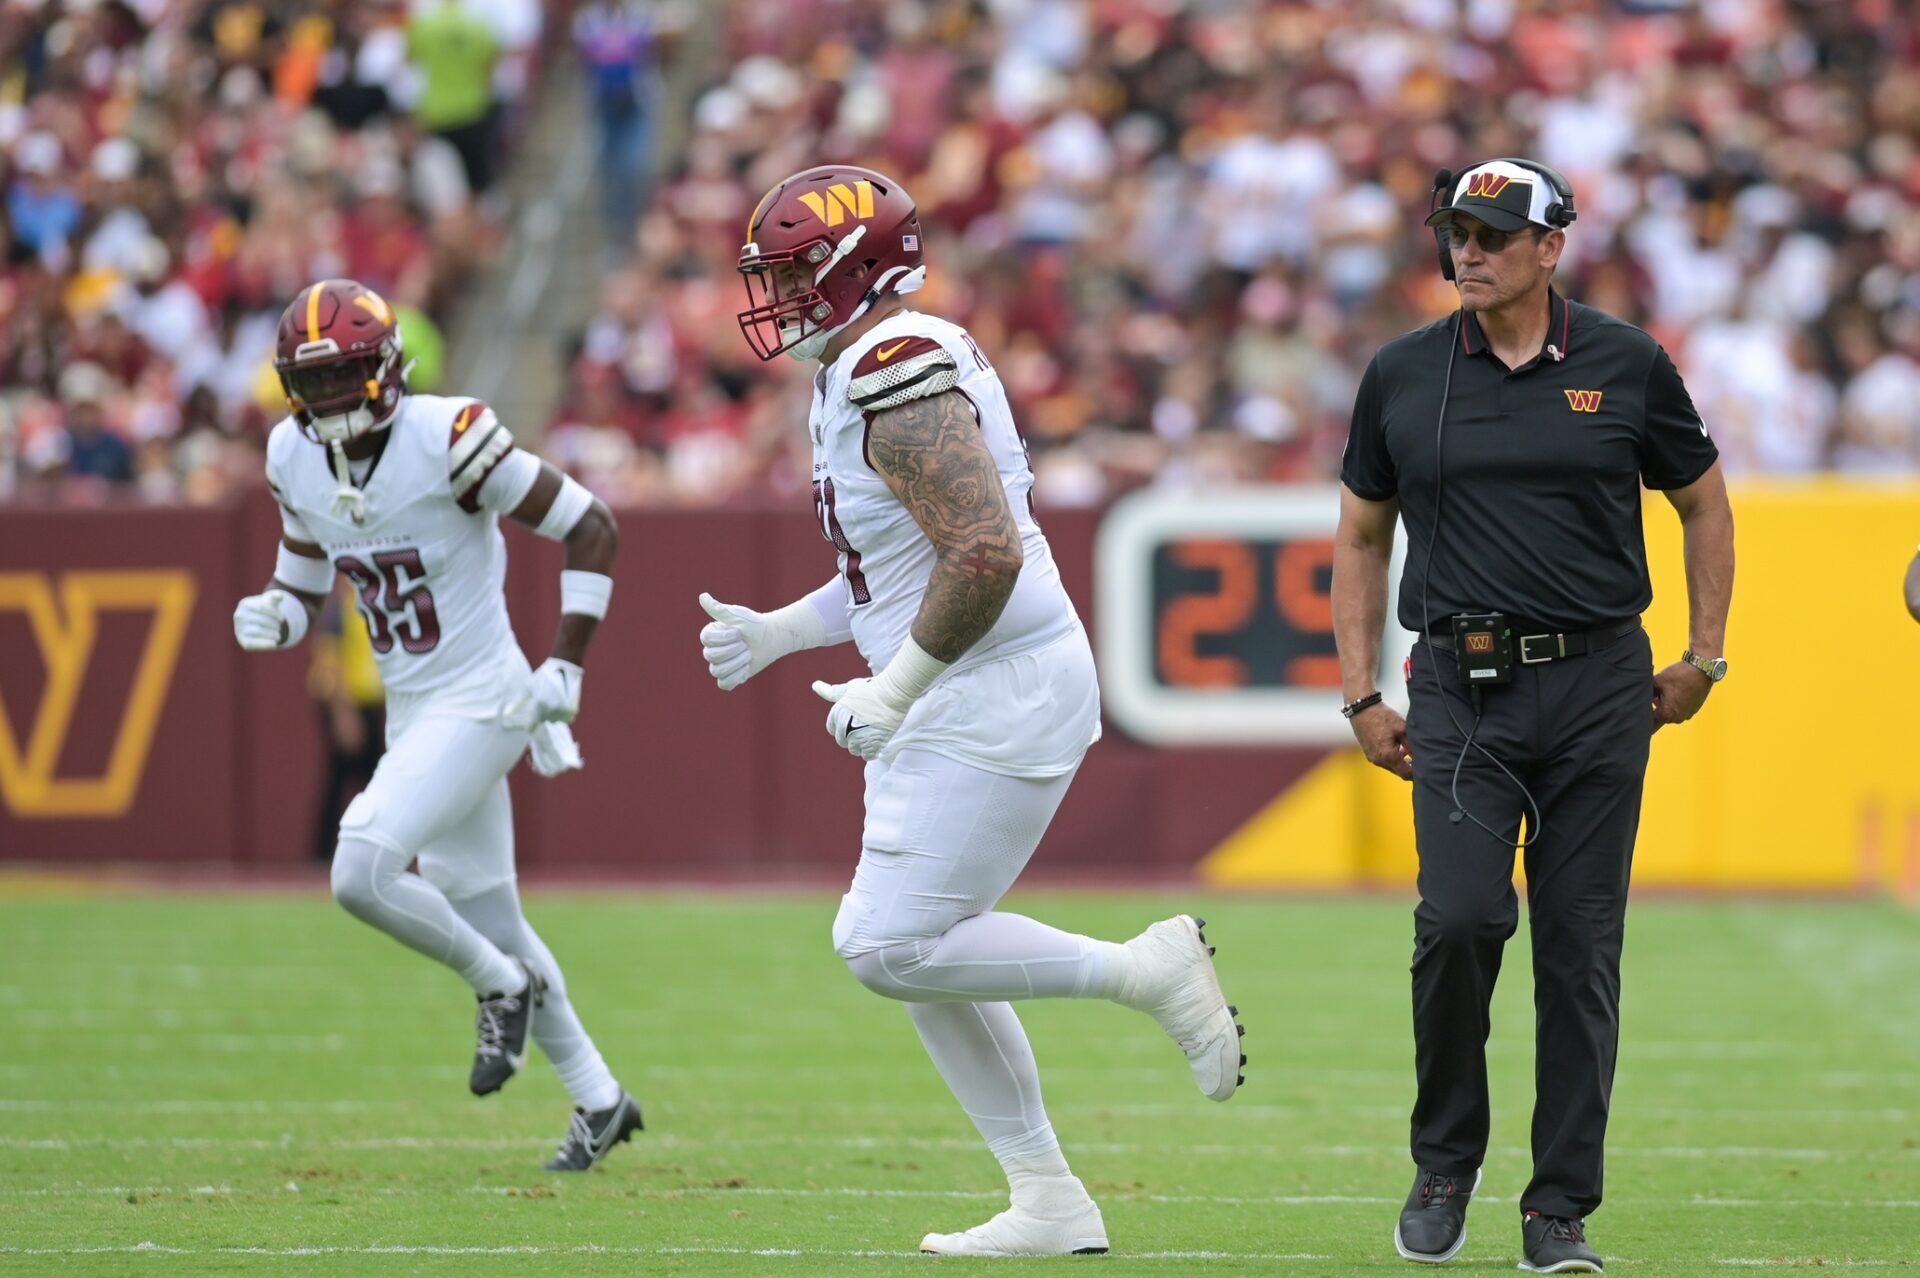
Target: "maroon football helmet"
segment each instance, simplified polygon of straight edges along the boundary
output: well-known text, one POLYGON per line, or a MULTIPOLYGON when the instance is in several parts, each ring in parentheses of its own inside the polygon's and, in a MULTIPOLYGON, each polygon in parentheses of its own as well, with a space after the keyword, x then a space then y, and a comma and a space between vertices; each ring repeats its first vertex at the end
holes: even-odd
POLYGON ((737 316, 744 336, 763 361, 788 351, 798 358, 816 358, 832 334, 864 313, 879 296, 915 289, 923 277, 920 228, 914 202, 899 184, 876 171, 850 166, 820 166, 782 180, 760 200, 751 217, 737 267, 745 280, 750 306, 737 316))
POLYGON ((353 280, 329 279, 311 285, 300 293, 279 319, 275 366, 296 422, 309 437, 322 442, 345 442, 390 422, 405 391, 402 340, 394 310, 382 297, 353 280))

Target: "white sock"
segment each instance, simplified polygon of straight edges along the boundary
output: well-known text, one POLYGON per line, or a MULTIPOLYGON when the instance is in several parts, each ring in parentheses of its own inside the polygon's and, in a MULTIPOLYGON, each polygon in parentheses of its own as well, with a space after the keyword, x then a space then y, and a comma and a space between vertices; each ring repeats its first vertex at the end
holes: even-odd
MULTIPOLYGON (((853 961, 881 969, 878 983, 894 996, 914 1001, 950 1001, 987 1002, 1048 997, 1106 998, 1115 972, 1130 972, 1130 959, 1121 945, 1059 930, 1017 913, 989 912, 965 919, 935 938, 892 946, 853 961)), ((860 978, 874 986, 864 970, 860 978)))
POLYGON ((621 1090, 570 1002, 562 972, 546 945, 525 920, 514 883, 508 883, 453 904, 455 909, 481 933, 494 939, 502 949, 521 958, 548 983, 541 1005, 534 1011, 531 1036, 552 1064, 574 1104, 591 1111, 607 1109, 619 1100, 621 1090))
POLYGON ((933 1063, 1005 1171, 1016 1193, 1070 1173, 1045 1111, 1035 1058, 1014 1009, 1005 1003, 907 1003, 908 1010, 933 1063))
POLYGON ((350 913, 411 948, 455 970, 477 994, 514 992, 525 986, 526 976, 510 957, 457 914, 453 906, 438 888, 418 875, 405 872, 412 856, 362 839, 347 837, 340 840, 330 873, 334 898, 350 913))

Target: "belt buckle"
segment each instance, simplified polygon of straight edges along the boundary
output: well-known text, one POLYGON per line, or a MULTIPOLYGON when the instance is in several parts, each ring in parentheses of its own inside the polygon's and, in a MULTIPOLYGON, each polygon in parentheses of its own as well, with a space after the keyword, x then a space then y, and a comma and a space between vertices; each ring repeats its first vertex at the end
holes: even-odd
POLYGON ((1520 635, 1518 642, 1520 663, 1526 665, 1541 664, 1566 656, 1564 635, 1551 634, 1520 635), (1530 646, 1536 642, 1552 641, 1552 647, 1540 655, 1533 655, 1530 646))

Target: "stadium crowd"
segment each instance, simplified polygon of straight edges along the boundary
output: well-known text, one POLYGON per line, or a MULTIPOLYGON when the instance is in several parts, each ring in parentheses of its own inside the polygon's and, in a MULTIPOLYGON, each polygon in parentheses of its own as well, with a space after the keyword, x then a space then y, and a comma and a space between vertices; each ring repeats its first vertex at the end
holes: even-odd
POLYGON ((0 495, 40 492, 78 503, 127 499, 208 501, 258 488, 263 431, 286 410, 270 365, 276 319, 288 299, 315 277, 350 274, 385 294, 401 309, 417 387, 431 388, 441 359, 437 322, 463 272, 498 244, 492 187, 497 153, 536 70, 543 5, 533 0, 38 0, 0 3, 0 168, 5 188, 0 261, 0 495))
POLYGON ((657 185, 650 184, 657 37, 691 10, 650 0, 0 0, 0 499, 17 490, 210 501, 257 484, 260 433, 283 409, 267 360, 276 310, 309 278, 349 273, 401 305, 418 390, 435 385, 441 317, 466 270, 502 243, 491 185, 547 26, 570 15, 600 138, 601 205, 621 247, 591 322, 568 343, 569 377, 544 447, 610 501, 694 504, 806 491, 805 368, 753 359, 733 320, 745 297, 733 266, 752 201, 781 176, 822 159, 864 163, 903 180, 921 203, 932 274, 916 303, 971 326, 1006 380, 1033 452, 1043 503, 1095 504, 1131 487, 1333 476, 1358 375, 1379 342, 1452 307, 1419 224, 1435 169, 1495 154, 1532 154, 1569 174, 1581 197, 1560 280, 1569 293, 1651 329, 1674 353, 1733 470, 1909 475, 1920 468, 1920 34, 1895 0, 881 0, 733 0, 722 12, 723 75, 697 98, 686 147, 657 185))
POLYGON ((1332 477, 1360 372, 1380 341, 1452 308, 1420 223, 1435 169, 1500 154, 1530 154, 1563 170, 1580 195, 1560 285, 1571 294, 1650 329, 1674 352, 1732 470, 1909 474, 1920 466, 1920 36, 1893 0, 1320 0, 1226 5, 1160 0, 742 0, 729 8, 727 75, 698 98, 689 151, 638 225, 631 265, 607 279, 600 309, 581 340, 548 446, 609 499, 695 503, 806 489, 805 369, 751 358, 732 318, 744 295, 732 268, 752 202, 779 177, 822 158, 867 164, 906 182, 926 220, 931 282, 915 303, 970 325, 1007 382, 1032 449, 1042 503, 1094 503, 1136 485, 1332 477))

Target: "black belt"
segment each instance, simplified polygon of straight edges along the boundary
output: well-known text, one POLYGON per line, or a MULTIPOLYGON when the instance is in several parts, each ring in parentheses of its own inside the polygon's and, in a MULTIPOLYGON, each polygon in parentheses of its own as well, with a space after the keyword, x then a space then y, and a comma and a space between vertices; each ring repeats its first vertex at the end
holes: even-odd
MULTIPOLYGON (((1515 650, 1518 663, 1526 665, 1540 664, 1602 650, 1618 640, 1642 629, 1641 618, 1635 617, 1591 630, 1559 632, 1548 626, 1516 618, 1509 619, 1515 635, 1515 650)), ((1427 635, 1427 640, 1436 650, 1452 653, 1456 646, 1450 630, 1435 630, 1427 635)))

